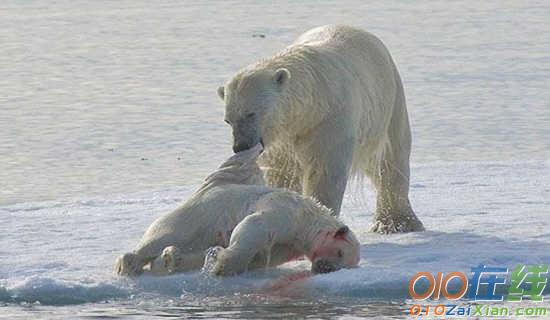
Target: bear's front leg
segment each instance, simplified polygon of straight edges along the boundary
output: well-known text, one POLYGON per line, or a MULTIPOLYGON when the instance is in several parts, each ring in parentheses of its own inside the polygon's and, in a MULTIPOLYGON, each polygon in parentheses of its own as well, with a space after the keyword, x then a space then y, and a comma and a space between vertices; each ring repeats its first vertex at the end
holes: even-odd
POLYGON ((159 276, 172 274, 172 273, 176 272, 179 265, 183 265, 183 260, 181 256, 180 252, 178 248, 174 246, 169 246, 164 249, 160 255, 155 258, 151 263, 150 269, 153 274, 159 276))
POLYGON ((211 273, 217 276, 230 276, 240 274, 248 271, 248 260, 246 256, 243 256, 243 254, 237 251, 233 251, 230 249, 222 249, 217 252, 214 264, 210 272, 211 273))
POLYGON ((270 251, 272 246, 283 239, 290 238, 291 228, 288 224, 285 213, 273 208, 268 208, 267 210, 249 215, 238 224, 232 234, 228 248, 219 250, 213 267, 211 273, 221 276, 226 276, 239 274, 247 271, 251 265, 251 263, 256 256, 270 251))
POLYGON ((320 155, 313 159, 303 159, 304 164, 303 191, 304 195, 311 196, 318 200, 324 205, 332 210, 334 216, 339 216, 345 190, 347 185, 353 154, 354 140, 350 138, 327 145, 325 140, 313 145, 324 147, 320 150, 314 151, 308 151, 307 153, 320 155))
POLYGON ((261 253, 255 256, 249 265, 249 270, 262 268, 273 267, 278 266, 290 261, 299 259, 304 258, 304 252, 297 249, 292 245, 288 244, 274 244, 267 253, 261 253))

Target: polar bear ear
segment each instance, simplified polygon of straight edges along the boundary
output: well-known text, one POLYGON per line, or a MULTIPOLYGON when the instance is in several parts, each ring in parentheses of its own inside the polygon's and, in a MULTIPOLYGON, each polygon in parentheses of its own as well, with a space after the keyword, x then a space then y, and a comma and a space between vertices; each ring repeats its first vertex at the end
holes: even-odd
POLYGON ((220 86, 219 88, 218 86, 217 93, 218 95, 223 101, 225 97, 225 90, 224 86, 220 86))
POLYGON ((291 77, 291 75, 288 69, 284 68, 279 68, 281 69, 277 69, 274 76, 274 79, 277 84, 281 86, 285 84, 291 77))
POLYGON ((345 237, 348 233, 349 231, 349 227, 347 226, 341 226, 336 232, 334 236, 336 238, 341 238, 345 237))

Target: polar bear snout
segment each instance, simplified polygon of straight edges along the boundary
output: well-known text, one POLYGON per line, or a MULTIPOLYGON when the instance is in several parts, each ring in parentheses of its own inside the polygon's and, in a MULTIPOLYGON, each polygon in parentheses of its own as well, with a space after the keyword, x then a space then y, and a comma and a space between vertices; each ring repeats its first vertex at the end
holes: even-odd
POLYGON ((345 268, 353 268, 357 267, 360 259, 360 244, 352 231, 346 226, 342 226, 335 231, 321 232, 317 235, 315 242, 316 242, 312 255, 309 257, 312 263, 311 272, 315 274, 333 272, 345 268))
POLYGON ((264 146, 263 141, 259 136, 258 136, 250 138, 246 137, 247 138, 234 139, 233 150, 234 153, 237 153, 250 149, 258 144, 262 144, 262 148, 264 146))
POLYGON ((251 148, 252 147, 251 144, 247 143, 236 143, 238 144, 234 144, 232 148, 234 153, 239 153, 239 152, 247 150, 251 148))
POLYGON ((259 152, 260 155, 263 151, 265 146, 262 138, 260 138, 258 143, 257 143, 252 146, 247 145, 249 144, 244 144, 234 145, 233 148, 234 153, 238 153, 240 152, 249 150, 259 145, 261 146, 261 150, 259 152))
POLYGON ((261 136, 258 128, 256 116, 250 118, 246 118, 239 121, 232 125, 233 135, 233 148, 234 154, 252 148, 258 144, 261 144, 263 147, 263 140, 261 136))
POLYGON ((338 264, 329 261, 329 260, 324 259, 320 259, 312 263, 311 272, 315 274, 324 273, 328 273, 336 271, 342 268, 342 266, 338 264))

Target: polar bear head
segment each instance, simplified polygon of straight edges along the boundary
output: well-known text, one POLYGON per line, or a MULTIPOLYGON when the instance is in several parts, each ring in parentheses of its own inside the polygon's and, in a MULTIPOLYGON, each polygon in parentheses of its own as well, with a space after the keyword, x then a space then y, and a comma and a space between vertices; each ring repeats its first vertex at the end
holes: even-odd
POLYGON ((311 256, 309 257, 312 263, 311 269, 312 273, 326 273, 335 271, 344 268, 352 268, 357 267, 360 259, 360 246, 359 242, 351 230, 346 226, 342 226, 336 231, 328 231, 320 232, 316 238, 311 256))
POLYGON ((291 76, 289 70, 285 68, 251 68, 238 74, 224 86, 218 88, 218 94, 225 104, 225 121, 232 127, 233 135, 233 149, 235 153, 252 147, 259 143, 263 145, 269 145, 275 132, 272 128, 279 127, 281 112, 275 112, 285 97, 285 93, 291 76))

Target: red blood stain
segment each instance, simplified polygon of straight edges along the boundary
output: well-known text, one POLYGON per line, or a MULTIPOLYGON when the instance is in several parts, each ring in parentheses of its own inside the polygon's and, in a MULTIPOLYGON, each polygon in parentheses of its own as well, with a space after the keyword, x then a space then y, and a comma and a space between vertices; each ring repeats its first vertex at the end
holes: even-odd
POLYGON ((294 289, 298 285, 313 275, 310 271, 302 271, 297 273, 289 275, 283 276, 275 280, 270 284, 266 287, 266 291, 273 293, 283 294, 284 295, 288 295, 288 291, 294 289))

